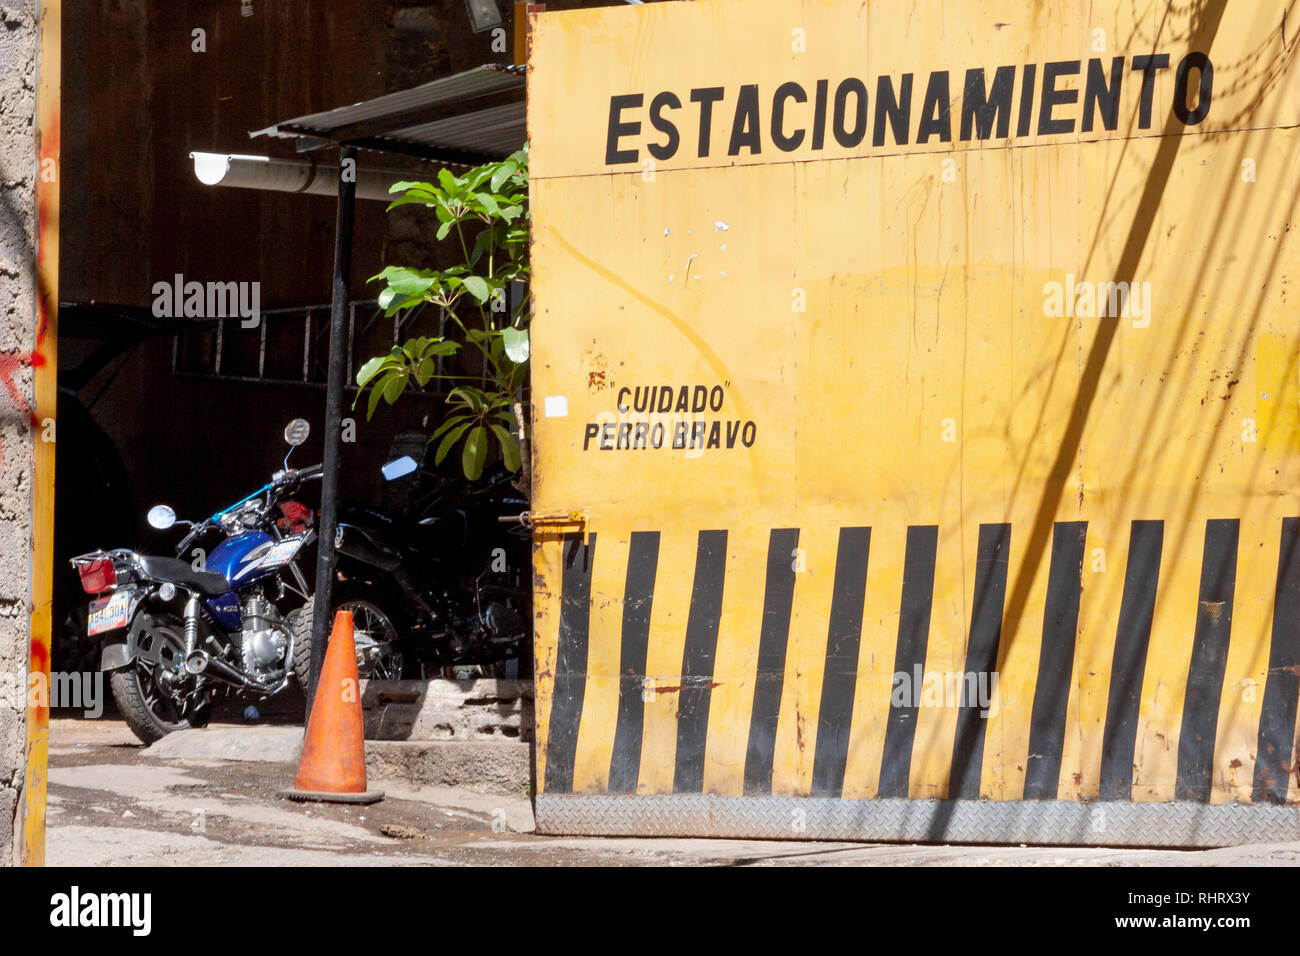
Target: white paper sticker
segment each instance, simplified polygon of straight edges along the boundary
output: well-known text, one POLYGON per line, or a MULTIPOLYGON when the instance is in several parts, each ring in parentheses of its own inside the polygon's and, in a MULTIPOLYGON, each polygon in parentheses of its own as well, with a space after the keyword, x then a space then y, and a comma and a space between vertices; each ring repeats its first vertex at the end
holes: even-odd
POLYGON ((568 413, 566 396, 546 396, 544 400, 544 411, 545 417, 567 417, 568 413))

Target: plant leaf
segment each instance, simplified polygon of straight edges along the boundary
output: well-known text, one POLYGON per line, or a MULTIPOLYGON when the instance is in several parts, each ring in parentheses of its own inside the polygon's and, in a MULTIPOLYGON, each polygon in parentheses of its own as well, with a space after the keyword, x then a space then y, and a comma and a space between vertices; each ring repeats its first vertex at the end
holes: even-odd
POLYGON ((421 193, 412 193, 397 199, 387 205, 386 211, 390 211, 401 206, 412 204, 419 204, 427 207, 436 205, 434 197, 421 193))
POLYGON ((484 303, 489 297, 491 293, 490 287, 486 280, 478 276, 466 276, 463 281, 465 289, 471 293, 480 304, 484 303))
POLYGON ((442 340, 435 340, 428 344, 420 355, 425 358, 435 356, 449 356, 455 354, 460 348, 460 344, 455 342, 442 340))
POLYGON ((435 456, 435 464, 441 464, 451 449, 473 422, 469 420, 457 425, 447 432, 440 443, 435 456))
POLYGON ((485 428, 480 425, 475 427, 468 433, 462 455, 462 465, 465 476, 472 481, 476 481, 481 477, 486 458, 487 445, 485 428))
POLYGON ((430 437, 430 442, 457 424, 463 421, 472 421, 472 417, 463 414, 451 415, 440 424, 430 437))
POLYGON ((375 356, 364 363, 356 374, 356 381, 358 385, 363 387, 378 371, 387 356, 375 356))
POLYGON ((478 388, 471 386, 461 386, 452 390, 447 397, 447 402, 466 405, 476 414, 482 413, 487 403, 486 395, 478 388))
POLYGON ((429 358, 418 360, 418 362, 415 366, 413 375, 418 386, 422 388, 429 382, 436 373, 436 362, 429 358))
POLYGON ((438 282, 438 275, 428 270, 416 270, 399 267, 390 266, 378 275, 387 282, 388 287, 403 295, 420 295, 438 282))
POLYGON ((518 329, 511 326, 502 331, 505 354, 513 363, 522 364, 528 361, 530 352, 529 333, 527 329, 518 329))
POLYGON ((482 183, 486 179, 492 174, 495 164, 486 164, 470 171, 463 180, 467 188, 471 190, 476 190, 482 183))
POLYGON ((499 164, 498 168, 491 178, 490 186, 493 192, 500 192, 502 184, 511 176, 518 171, 518 165, 511 160, 507 159, 499 164))
POLYGON ((382 390, 385 401, 391 406, 404 391, 408 382, 409 373, 405 368, 400 371, 395 371, 385 380, 385 384, 382 390))
POLYGON ((371 384, 371 391, 367 406, 367 421, 371 419, 383 394, 383 382, 379 381, 371 384))
POLYGON ((516 439, 506 428, 498 424, 491 424, 491 429, 496 436, 502 450, 503 460, 508 471, 513 472, 519 471, 521 466, 520 448, 516 439))

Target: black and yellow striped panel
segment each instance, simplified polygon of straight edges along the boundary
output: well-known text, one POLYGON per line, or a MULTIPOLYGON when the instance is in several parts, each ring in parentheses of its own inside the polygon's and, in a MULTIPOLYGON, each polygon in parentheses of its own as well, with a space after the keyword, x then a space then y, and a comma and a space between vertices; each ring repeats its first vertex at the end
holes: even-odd
POLYGON ((532 301, 531 372, 539 826, 546 830, 884 838, 1198 843, 1300 832, 1294 752, 1298 680, 1296 519, 1300 512, 1300 332, 1291 277, 1300 272, 1300 68, 1295 26, 1267 2, 1147 6, 1112 0, 1086 6, 1005 0, 974 4, 702 0, 543 14, 534 19, 529 76, 532 301), (1006 131, 970 132, 991 107, 993 70, 1004 77, 1006 131), (787 129, 808 134, 788 151, 769 137, 777 97, 787 129), (907 101, 906 136, 890 132, 893 100, 907 101), (1196 72, 1208 113, 1188 113, 1196 72))
POLYGON ((1193 627, 1184 653, 1153 647, 1153 634, 1169 633, 1157 614, 1168 557, 1163 521, 1132 521, 1122 574, 1122 592, 1113 632, 1097 633, 1079 627, 1087 568, 1087 522, 1057 522, 1053 529, 1040 619, 1012 629, 1005 619, 1016 535, 1010 523, 983 524, 973 548, 974 575, 959 670, 929 652, 937 564, 959 558, 933 525, 905 529, 900 580, 890 608, 872 606, 872 557, 880 549, 869 526, 840 528, 835 536, 830 593, 819 626, 825 636, 821 661, 802 654, 791 621, 801 582, 800 559, 816 565, 821 555, 800 552, 800 528, 771 529, 763 568, 741 568, 728 561, 728 531, 708 528, 694 535, 693 567, 672 569, 691 578, 678 666, 667 672, 652 669, 657 580, 664 576, 662 534, 639 530, 617 544, 600 533, 571 533, 554 542, 564 550, 554 673, 539 673, 539 767, 542 793, 683 794, 826 797, 1285 803, 1291 786, 1300 664, 1300 517, 1272 523, 1275 580, 1239 574, 1239 550, 1267 548, 1268 541, 1242 541, 1237 519, 1204 521, 1194 610, 1170 616, 1193 627), (762 605, 750 634, 722 635, 720 621, 732 574, 763 574, 762 605), (608 573, 623 580, 623 600, 606 633, 593 632, 592 580, 607 559, 618 563, 608 573), (1094 720, 1080 718, 1081 662, 1102 663, 1106 697, 1094 720), (1244 600, 1273 605, 1268 632, 1234 631, 1234 604, 1244 600), (1233 655, 1258 665, 1230 686, 1224 681, 1233 655), (1165 749, 1169 758, 1144 773, 1142 754, 1165 749), (1014 789, 1003 784, 1007 764, 1016 766, 1014 789), (738 646, 722 657, 720 638, 738 646), (668 717, 670 734, 651 726, 668 717), (1025 698, 1005 688, 1032 688, 1025 698))

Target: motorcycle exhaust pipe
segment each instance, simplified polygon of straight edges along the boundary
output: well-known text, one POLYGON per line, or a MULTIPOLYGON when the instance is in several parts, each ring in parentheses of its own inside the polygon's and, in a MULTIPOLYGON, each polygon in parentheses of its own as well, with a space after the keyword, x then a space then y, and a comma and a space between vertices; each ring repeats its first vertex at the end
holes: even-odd
POLYGON ((193 676, 203 675, 240 688, 254 691, 260 694, 269 695, 278 691, 278 686, 266 685, 253 680, 222 660, 213 657, 204 651, 196 649, 185 658, 184 665, 186 672, 193 676))

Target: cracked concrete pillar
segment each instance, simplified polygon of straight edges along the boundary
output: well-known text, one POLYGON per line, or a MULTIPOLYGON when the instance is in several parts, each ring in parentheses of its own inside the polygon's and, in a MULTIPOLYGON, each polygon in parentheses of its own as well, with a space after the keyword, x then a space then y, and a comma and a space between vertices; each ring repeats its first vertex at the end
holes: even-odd
POLYGON ((37 226, 35 207, 37 62, 38 34, 36 0, 0 0, 0 866, 18 862, 22 822, 18 817, 24 776, 26 741, 26 678, 29 654, 31 551, 33 500, 32 354, 35 347, 36 313, 35 249, 37 226))

